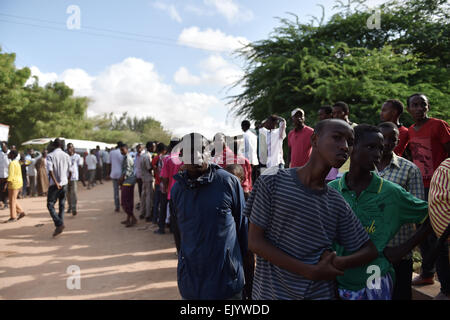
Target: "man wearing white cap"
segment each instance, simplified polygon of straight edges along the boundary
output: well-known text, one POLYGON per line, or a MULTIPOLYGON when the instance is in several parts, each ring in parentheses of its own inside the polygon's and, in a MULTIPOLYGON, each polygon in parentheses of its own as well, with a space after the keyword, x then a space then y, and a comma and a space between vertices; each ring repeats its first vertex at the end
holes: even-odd
POLYGON ((290 154, 290 168, 301 167, 307 163, 309 159, 311 152, 311 137, 314 131, 311 127, 305 125, 305 114, 303 110, 299 108, 295 108, 291 113, 292 120, 294 124, 294 129, 291 130, 288 135, 288 143, 290 154))

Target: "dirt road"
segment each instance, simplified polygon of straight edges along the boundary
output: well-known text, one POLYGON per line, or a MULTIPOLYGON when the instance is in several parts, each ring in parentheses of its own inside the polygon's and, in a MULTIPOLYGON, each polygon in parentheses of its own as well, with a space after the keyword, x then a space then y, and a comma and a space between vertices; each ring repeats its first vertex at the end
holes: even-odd
MULTIPOLYGON (((46 207, 46 198, 42 197, 18 200, 28 215, 16 223, 0 224, 0 299, 158 299, 165 300, 180 299, 176 279, 177 257, 172 233, 157 235, 152 232, 156 227, 141 220, 135 228, 125 228, 120 222, 125 219, 125 212, 115 213, 112 197, 112 182, 105 182, 88 191, 80 183, 78 194, 78 215, 74 217, 66 212, 65 219, 66 230, 56 238, 51 238, 55 227, 46 207), (76 265, 80 270, 80 289, 76 289, 76 279, 69 282, 69 286, 75 289, 67 289, 67 279, 75 274, 69 274, 67 268, 76 265)), ((6 221, 9 217, 9 210, 0 210, 0 222, 6 221)))

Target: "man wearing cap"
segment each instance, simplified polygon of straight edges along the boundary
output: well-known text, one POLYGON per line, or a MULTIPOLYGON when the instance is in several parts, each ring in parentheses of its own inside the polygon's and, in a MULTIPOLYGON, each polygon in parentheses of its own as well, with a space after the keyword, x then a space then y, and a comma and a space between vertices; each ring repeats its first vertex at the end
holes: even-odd
POLYGON ((291 113, 292 120, 294 124, 294 129, 291 130, 288 135, 288 143, 290 154, 290 168, 301 167, 307 163, 309 159, 311 152, 311 143, 310 139, 314 131, 311 127, 305 125, 305 114, 303 110, 299 108, 295 108, 291 113))

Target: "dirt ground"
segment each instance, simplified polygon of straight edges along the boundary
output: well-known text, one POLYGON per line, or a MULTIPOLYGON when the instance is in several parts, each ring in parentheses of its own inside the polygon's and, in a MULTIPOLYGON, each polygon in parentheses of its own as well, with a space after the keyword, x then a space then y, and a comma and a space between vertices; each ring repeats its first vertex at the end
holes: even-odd
MULTIPOLYGON (((79 183, 78 196, 78 214, 74 218, 71 213, 65 215, 65 231, 56 238, 51 237, 55 228, 46 206, 46 198, 41 197, 18 200, 28 215, 16 223, 0 224, 0 299, 101 299, 116 300, 123 299, 176 300, 180 299, 176 278, 176 270, 177 262, 175 246, 172 234, 159 235, 152 233, 156 228, 153 224, 140 220, 137 227, 126 228, 120 223, 126 216, 122 210, 119 214, 114 211, 112 182, 108 181, 88 191, 79 183), (80 289, 68 289, 67 280, 71 275, 67 269, 72 265, 80 267, 80 289)), ((0 222, 9 219, 9 210, 0 210, 0 222)), ((137 187, 135 193, 135 205, 137 198, 137 187)), ((73 286, 76 282, 68 281, 73 286)))

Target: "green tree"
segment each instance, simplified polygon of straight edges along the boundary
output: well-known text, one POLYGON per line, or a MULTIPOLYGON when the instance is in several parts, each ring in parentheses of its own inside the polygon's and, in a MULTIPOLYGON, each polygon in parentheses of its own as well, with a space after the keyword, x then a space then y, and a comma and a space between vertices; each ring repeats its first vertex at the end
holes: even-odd
POLYGON ((24 86, 30 76, 30 71, 27 67, 19 70, 15 67, 15 54, 0 53, 0 122, 10 126, 10 135, 9 142, 19 146, 24 141, 39 137, 62 137, 74 139, 86 139, 114 143, 120 140, 130 144, 137 142, 158 141, 169 143, 171 133, 165 130, 160 122, 150 117, 144 118, 130 117, 125 113, 116 118, 113 113, 91 118, 87 117, 86 113, 90 100, 85 97, 74 97, 72 89, 62 82, 51 83, 43 87, 39 86, 39 79, 34 76, 34 84, 24 86))
MULTIPOLYGON (((293 20, 280 19, 281 25, 275 29, 269 38, 252 43, 239 52, 247 61, 244 77, 236 85, 243 86, 243 93, 229 98, 235 113, 257 120, 262 120, 274 112, 287 117, 294 106, 300 106, 305 109, 307 116, 307 123, 311 125, 316 121, 316 113, 319 106, 340 100, 345 101, 351 106, 350 120, 360 123, 364 122, 376 124, 379 120, 378 114, 382 102, 391 98, 396 98, 405 102, 409 95, 416 92, 424 92, 430 99, 432 108, 429 115, 448 120, 450 119, 450 96, 449 55, 449 17, 445 1, 437 0, 411 0, 399 3, 394 1, 382 6, 381 29, 368 29, 366 21, 373 13, 364 6, 364 1, 357 0, 339 4, 340 12, 336 14, 325 24, 317 19, 319 25, 300 23, 295 14, 293 20)), ((411 119, 405 114, 404 122, 410 125, 411 119)))

